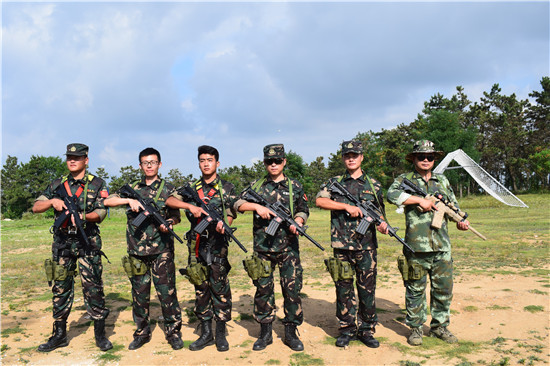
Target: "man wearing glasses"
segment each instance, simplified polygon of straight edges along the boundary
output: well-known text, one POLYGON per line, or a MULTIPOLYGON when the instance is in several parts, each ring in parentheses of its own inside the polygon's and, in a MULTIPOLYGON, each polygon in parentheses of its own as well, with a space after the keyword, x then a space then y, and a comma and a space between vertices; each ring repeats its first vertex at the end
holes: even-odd
MULTIPOLYGON (((433 142, 426 140, 415 141, 412 153, 407 154, 406 159, 414 165, 415 171, 398 176, 388 190, 388 201, 399 206, 405 206, 406 222, 406 230, 405 241, 414 249, 415 253, 403 247, 404 260, 403 271, 407 278, 404 282, 405 287, 406 323, 411 329, 411 333, 408 338, 408 344, 418 346, 422 344, 423 331, 422 327, 427 318, 428 311, 426 297, 427 276, 430 275, 430 312, 432 317, 429 335, 443 340, 448 343, 456 343, 457 339, 447 328, 450 322, 450 307, 453 285, 451 246, 446 219, 440 229, 433 229, 431 225, 436 207, 431 201, 420 197, 408 194, 399 188, 402 181, 406 178, 429 194, 437 192, 443 194, 444 198, 458 206, 457 200, 449 183, 444 175, 432 173, 435 159, 439 159, 445 154, 441 151, 436 151, 433 142)), ((457 223, 458 230, 467 230, 469 224, 467 220, 457 223)))
MULTIPOLYGON (((283 342, 294 351, 301 351, 305 348, 296 334, 297 327, 303 323, 303 314, 301 300, 299 294, 302 287, 302 268, 299 255, 299 243, 295 225, 288 226, 282 223, 273 236, 268 235, 265 230, 275 215, 272 211, 256 203, 246 201, 244 193, 234 205, 239 212, 254 211, 253 225, 254 247, 254 254, 250 261, 249 269, 253 267, 260 269, 254 274, 247 269, 249 275, 253 280, 256 290, 254 301, 254 318, 261 325, 260 335, 253 346, 253 350, 263 350, 273 342, 272 333, 272 323, 275 317, 275 304, 273 271, 278 265, 284 303, 284 316, 285 336, 283 342)), ((306 197, 302 185, 297 181, 286 177, 283 171, 286 164, 285 152, 283 144, 272 144, 264 147, 264 165, 268 174, 263 178, 254 181, 248 189, 252 189, 270 203, 280 202, 291 214, 298 225, 304 225, 309 215, 309 210, 306 197)))
POLYGON ((376 230, 387 235, 387 225, 384 221, 376 227, 372 224, 363 236, 355 231, 362 219, 362 211, 345 197, 330 191, 331 183, 337 181, 354 196, 360 201, 371 201, 384 214, 382 190, 379 182, 371 178, 362 170, 361 165, 364 157, 362 143, 356 140, 342 142, 341 154, 346 170, 344 174, 330 179, 321 189, 316 198, 316 205, 323 209, 331 210, 331 245, 333 249, 334 257, 327 262, 336 287, 336 314, 339 321, 339 335, 336 341, 336 347, 347 347, 350 341, 357 338, 368 347, 375 348, 379 347, 379 341, 374 338, 375 327, 378 322, 375 303, 375 297, 377 266, 377 245, 376 230), (358 301, 356 300, 353 279, 355 273, 358 301), (339 268, 333 272, 330 267, 339 268))
POLYGON ((112 344, 105 336, 105 320, 110 311, 105 307, 105 298, 103 289, 101 251, 102 243, 98 225, 106 216, 107 212, 102 202, 109 194, 104 180, 87 172, 89 146, 78 143, 72 143, 67 146, 66 161, 69 174, 65 177, 54 180, 36 200, 32 209, 34 213, 44 212, 53 207, 56 220, 68 209, 63 197, 68 196, 76 201, 79 209, 84 233, 91 245, 87 246, 73 218, 69 216, 59 227, 53 230, 54 242, 52 246, 52 260, 46 260, 46 268, 48 273, 48 264, 53 276, 53 333, 46 343, 40 345, 37 351, 48 352, 68 345, 66 328, 74 297, 74 277, 77 273, 76 268, 78 264, 87 313, 94 322, 94 333, 97 346, 103 351, 111 350, 112 344))
MULTIPOLYGON (((149 218, 145 219, 138 227, 133 226, 132 222, 139 214, 144 209, 139 201, 135 199, 122 197, 118 194, 112 194, 104 202, 106 207, 128 205, 127 216, 127 246, 128 255, 125 268, 130 278, 132 287, 133 309, 133 318, 137 328, 133 335, 134 339, 128 347, 131 351, 139 348, 151 340, 151 331, 149 323, 149 310, 151 283, 152 279, 158 294, 164 320, 164 330, 166 339, 173 349, 181 349, 184 344, 181 338, 181 311, 177 297, 175 283, 174 240, 164 225, 157 226, 155 222, 149 218)), ((166 221, 172 226, 180 222, 180 210, 168 208, 165 204, 166 200, 172 195, 175 189, 172 185, 159 177, 158 172, 162 165, 160 153, 155 148, 147 148, 139 153, 140 168, 143 174, 142 179, 129 184, 142 198, 153 199, 166 221)))

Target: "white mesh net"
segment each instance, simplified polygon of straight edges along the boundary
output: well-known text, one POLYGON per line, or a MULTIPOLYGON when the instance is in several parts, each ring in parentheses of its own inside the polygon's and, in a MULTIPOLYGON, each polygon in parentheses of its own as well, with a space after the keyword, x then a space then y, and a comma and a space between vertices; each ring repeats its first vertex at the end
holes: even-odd
POLYGON ((458 149, 446 155, 446 156, 438 165, 434 170, 435 173, 442 173, 447 169, 449 164, 454 160, 471 175, 474 180, 486 191, 498 200, 510 206, 523 207, 528 207, 525 203, 518 198, 507 189, 499 182, 489 174, 473 160, 462 150, 458 149))

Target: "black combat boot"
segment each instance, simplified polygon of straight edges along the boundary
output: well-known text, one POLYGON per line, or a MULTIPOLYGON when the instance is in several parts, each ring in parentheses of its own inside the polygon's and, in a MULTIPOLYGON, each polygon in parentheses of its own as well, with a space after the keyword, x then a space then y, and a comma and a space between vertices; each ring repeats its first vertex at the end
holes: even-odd
POLYGON ((112 348, 113 348, 113 346, 111 342, 107 339, 105 332, 105 321, 106 320, 103 319, 99 320, 95 320, 94 323, 94 332, 96 344, 99 348, 102 351, 106 351, 112 348))
POLYGON ((217 321, 216 324, 216 330, 215 339, 216 347, 219 352, 223 352, 228 350, 229 349, 229 345, 225 335, 226 331, 226 323, 222 321, 217 321))
POLYGON ((39 345, 38 351, 43 352, 49 352, 58 348, 68 346, 68 341, 66 331, 66 321, 56 321, 53 325, 53 333, 46 343, 39 345))
POLYGON ((297 329, 295 324, 285 324, 285 337, 283 343, 287 345, 290 348, 295 351, 303 351, 304 349, 303 343, 301 342, 296 334, 297 329))
POLYGON ((272 332, 272 323, 261 323, 261 330, 259 338, 256 341, 253 346, 253 350, 257 351, 265 349, 267 346, 273 343, 272 332))
POLYGON ((207 346, 214 344, 214 337, 212 331, 212 320, 208 320, 206 321, 202 321, 200 325, 201 327, 201 336, 194 342, 188 347, 192 351, 196 351, 201 350, 207 346))

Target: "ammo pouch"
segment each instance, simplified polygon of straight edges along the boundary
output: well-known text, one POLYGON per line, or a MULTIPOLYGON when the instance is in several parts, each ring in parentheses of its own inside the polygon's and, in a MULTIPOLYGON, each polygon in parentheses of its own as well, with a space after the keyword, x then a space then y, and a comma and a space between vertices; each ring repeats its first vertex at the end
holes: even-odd
POLYGON ((76 276, 77 272, 76 270, 70 271, 65 267, 60 265, 56 262, 49 258, 45 260, 44 265, 45 272, 48 283, 51 284, 52 281, 64 281, 67 277, 72 276, 76 276))
POLYGON ((127 255, 122 257, 121 261, 124 269, 129 278, 138 275, 143 275, 148 271, 148 266, 142 261, 132 256, 127 255))
POLYGON ((331 257, 324 260, 327 270, 330 274, 334 282, 341 280, 348 280, 353 278, 353 269, 350 263, 346 261, 342 261, 336 257, 331 257))
POLYGON ((195 260, 191 260, 188 266, 184 272, 187 277, 191 283, 198 286, 208 279, 208 268, 203 264, 195 260))
POLYGON ((257 280, 263 277, 268 277, 272 274, 273 270, 270 261, 264 260, 260 258, 255 254, 250 257, 243 260, 243 264, 244 268, 249 276, 253 281, 257 280))
POLYGON ((404 281, 414 280, 418 280, 424 277, 427 272, 420 264, 416 263, 409 263, 404 255, 400 255, 397 260, 398 268, 402 276, 404 281))

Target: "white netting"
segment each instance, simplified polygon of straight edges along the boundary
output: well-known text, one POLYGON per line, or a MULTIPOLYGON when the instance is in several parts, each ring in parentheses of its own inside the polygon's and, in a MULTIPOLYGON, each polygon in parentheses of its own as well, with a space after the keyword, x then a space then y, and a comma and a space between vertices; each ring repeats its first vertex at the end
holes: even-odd
POLYGON ((443 173, 447 168, 453 159, 473 177, 482 188, 498 200, 510 206, 523 207, 528 207, 525 203, 518 198, 507 189, 499 182, 489 174, 473 160, 462 150, 458 149, 446 155, 446 156, 438 165, 434 170, 435 173, 443 173))

